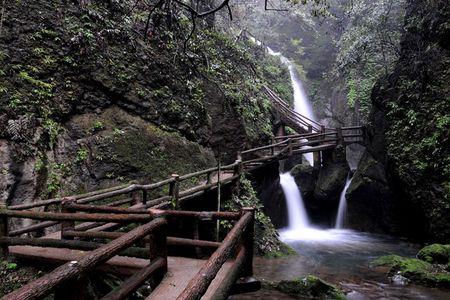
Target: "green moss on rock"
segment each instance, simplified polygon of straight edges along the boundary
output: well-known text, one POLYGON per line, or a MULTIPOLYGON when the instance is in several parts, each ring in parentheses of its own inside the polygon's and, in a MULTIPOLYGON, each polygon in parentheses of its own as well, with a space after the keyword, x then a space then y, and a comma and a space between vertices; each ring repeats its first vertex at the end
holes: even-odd
POLYGON ((390 255, 386 256, 383 256, 371 262, 371 267, 385 267, 389 268, 388 274, 391 276, 395 274, 400 274, 415 283, 430 286, 450 288, 450 274, 441 267, 434 265, 422 260, 414 258, 407 258, 396 255, 390 255))
POLYGON ((275 283, 270 282, 265 284, 264 287, 268 289, 275 289, 281 292, 289 295, 296 298, 301 299, 307 298, 310 299, 346 299, 345 295, 336 287, 329 283, 313 275, 309 275, 303 278, 297 278, 293 280, 285 280, 275 283))
POLYGON ((434 244, 432 244, 421 249, 417 255, 418 258, 429 263, 447 264, 449 262, 450 256, 450 245, 434 244))

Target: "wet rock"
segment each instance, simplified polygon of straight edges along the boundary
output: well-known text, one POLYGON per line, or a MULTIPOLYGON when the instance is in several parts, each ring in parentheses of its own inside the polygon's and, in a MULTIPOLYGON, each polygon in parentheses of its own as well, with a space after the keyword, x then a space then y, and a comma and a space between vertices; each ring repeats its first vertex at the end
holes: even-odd
POLYGON ((388 256, 383 256, 371 262, 371 267, 383 267, 388 268, 388 276, 393 276, 400 275, 417 284, 434 287, 450 288, 450 273, 438 265, 434 265, 416 258, 407 258, 396 255, 386 255, 388 256))
POLYGON ((353 177, 352 181, 346 193, 348 212, 348 225, 352 228, 362 230, 380 232, 391 230, 395 223, 394 196, 388 185, 384 167, 380 162, 374 159, 372 155, 366 152, 361 159, 359 166, 353 177))
POLYGON ((261 201, 265 214, 269 216, 276 228, 281 228, 287 226, 287 220, 288 220, 286 203, 282 189, 279 182, 279 163, 277 162, 265 165, 262 169, 249 174, 249 177, 253 183, 257 196, 261 201))
POLYGON ((436 264, 446 264, 450 262, 450 245, 434 244, 432 244, 421 249, 417 255, 418 258, 429 263, 436 264))
POLYGON ((410 282, 410 280, 403 276, 399 273, 391 277, 390 278, 391 283, 395 285, 405 286, 409 284, 410 282))
POLYGON ((277 283, 266 283, 264 288, 275 289, 291 296, 300 299, 308 298, 309 299, 346 299, 343 293, 336 287, 330 284, 315 276, 310 275, 304 278, 299 278, 292 280, 284 280, 277 283))
POLYGON ((344 187, 349 170, 350 170, 346 161, 345 152, 345 148, 341 147, 337 147, 334 151, 329 154, 328 158, 324 158, 323 163, 323 167, 320 169, 314 193, 315 199, 322 202, 326 202, 330 204, 337 204, 341 192, 344 187))
POLYGON ((298 164, 292 168, 291 173, 300 189, 304 198, 309 198, 313 197, 317 179, 319 173, 313 167, 308 164, 298 164))

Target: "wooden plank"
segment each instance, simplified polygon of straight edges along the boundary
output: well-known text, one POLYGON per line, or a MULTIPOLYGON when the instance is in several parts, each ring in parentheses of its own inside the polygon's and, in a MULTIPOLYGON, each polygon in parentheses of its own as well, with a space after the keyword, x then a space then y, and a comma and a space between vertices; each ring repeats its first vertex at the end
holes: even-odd
MULTIPOLYGON (((199 271, 206 261, 197 259, 191 259, 176 257, 169 257, 168 272, 162 281, 151 294, 151 295, 145 299, 152 300, 161 300, 176 299, 187 286, 192 277, 199 271), (180 265, 173 265, 174 263, 180 265)), ((234 260, 228 260, 222 267, 214 279, 211 283, 209 288, 213 291, 217 290, 226 278, 229 271, 234 265, 234 260)))

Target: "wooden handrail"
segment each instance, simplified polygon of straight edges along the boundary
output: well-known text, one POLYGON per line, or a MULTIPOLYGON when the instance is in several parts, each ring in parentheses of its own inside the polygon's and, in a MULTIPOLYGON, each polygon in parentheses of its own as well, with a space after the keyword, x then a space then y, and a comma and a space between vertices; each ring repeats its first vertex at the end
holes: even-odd
POLYGON ((246 227, 253 223, 254 213, 253 211, 244 211, 242 216, 227 235, 222 244, 213 254, 193 278, 189 282, 187 286, 182 293, 178 296, 177 300, 188 300, 199 299, 206 291, 208 287, 226 260, 230 258, 239 242, 240 238, 244 234, 246 227))
MULTIPOLYGON (((17 290, 3 297, 4 300, 17 300, 34 299, 46 296, 60 284, 71 280, 75 280, 79 277, 84 275, 89 271, 105 262, 124 249, 130 246, 142 237, 167 224, 166 219, 159 218, 136 228, 115 240, 91 252, 83 257, 78 261, 69 262, 57 268, 53 271, 29 283, 17 290)), ((163 256, 164 262, 163 266, 167 266, 167 258, 163 256)))
POLYGON ((20 211, 14 210, 0 209, 0 216, 3 216, 15 218, 21 218, 38 220, 51 221, 83 221, 87 222, 91 221, 102 222, 130 223, 131 222, 148 222, 154 217, 149 214, 147 215, 125 214, 99 214, 91 213, 93 214, 77 213, 59 213, 51 212, 29 211, 20 211))

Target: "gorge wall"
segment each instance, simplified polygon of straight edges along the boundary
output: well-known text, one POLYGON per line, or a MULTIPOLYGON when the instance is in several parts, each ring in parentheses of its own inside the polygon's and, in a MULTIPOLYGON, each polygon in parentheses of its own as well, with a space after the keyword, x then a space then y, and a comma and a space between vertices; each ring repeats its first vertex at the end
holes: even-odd
POLYGON ((220 151, 223 161, 233 161, 238 150, 266 143, 270 140, 273 118, 270 112, 270 102, 262 90, 262 84, 268 84, 286 98, 292 97, 288 72, 277 60, 266 56, 263 49, 247 43, 236 43, 220 32, 204 30, 194 33, 188 48, 184 49, 184 41, 190 27, 182 25, 176 30, 153 24, 148 37, 140 35, 145 24, 141 17, 144 12, 138 8, 130 11, 132 1, 111 2, 90 1, 83 7, 76 1, 57 1, 40 0, 29 2, 6 2, 0 36, 0 180, 1 200, 9 204, 76 193, 134 180, 149 182, 160 180, 175 172, 186 173, 214 165, 220 151))
POLYGON ((364 156, 348 191, 349 218, 354 228, 395 233, 445 242, 450 242, 450 138, 449 134, 450 122, 450 32, 450 3, 446 1, 420 1, 408 1, 405 23, 405 30, 401 43, 400 57, 392 74, 378 83, 372 94, 373 107, 370 117, 368 129, 368 150, 364 156))

